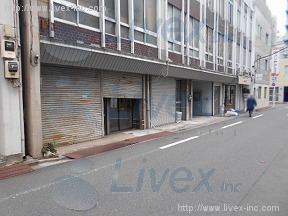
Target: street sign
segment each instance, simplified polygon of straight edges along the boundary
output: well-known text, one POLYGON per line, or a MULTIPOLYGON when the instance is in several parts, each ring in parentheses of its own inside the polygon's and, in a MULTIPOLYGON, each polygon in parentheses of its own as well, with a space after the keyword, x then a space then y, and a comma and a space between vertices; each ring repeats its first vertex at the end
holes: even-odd
POLYGON ((278 49, 273 49, 272 52, 273 56, 272 54, 272 73, 277 74, 279 74, 279 53, 278 49))
POLYGON ((277 77, 272 77, 272 81, 274 82, 277 81, 277 77))
POLYGON ((272 86, 275 87, 277 85, 274 83, 272 83, 272 86))

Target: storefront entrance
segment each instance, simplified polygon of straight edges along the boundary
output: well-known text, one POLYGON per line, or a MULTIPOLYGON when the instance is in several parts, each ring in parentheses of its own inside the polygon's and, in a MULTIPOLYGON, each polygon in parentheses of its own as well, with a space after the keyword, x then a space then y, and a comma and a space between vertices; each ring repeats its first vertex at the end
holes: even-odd
POLYGON ((105 105, 104 110, 105 108, 105 119, 104 117, 105 125, 105 134, 107 135, 114 132, 132 129, 133 128, 137 128, 137 130, 140 126, 140 106, 141 100, 137 99, 117 98, 105 98, 104 101, 105 105))
POLYGON ((228 85, 226 86, 225 87, 225 106, 226 110, 230 110, 231 108, 235 109, 235 101, 236 95, 235 97, 236 90, 236 86, 228 85))
POLYGON ((284 102, 288 102, 288 87, 284 87, 284 102))

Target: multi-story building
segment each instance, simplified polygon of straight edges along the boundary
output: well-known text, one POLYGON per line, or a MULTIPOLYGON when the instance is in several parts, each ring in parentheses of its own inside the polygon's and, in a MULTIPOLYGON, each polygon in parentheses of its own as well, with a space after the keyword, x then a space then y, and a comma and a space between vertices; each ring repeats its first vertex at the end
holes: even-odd
MULTIPOLYGON (((272 67, 272 69, 276 74, 270 78, 270 91, 269 98, 270 102, 275 101, 273 102, 279 103, 288 102, 288 56, 287 45, 285 42, 285 36, 283 37, 278 37, 275 46, 273 47, 273 51, 276 52, 280 51, 276 56, 275 54, 276 61, 276 65, 275 72, 272 67)), ((272 60, 272 64, 274 63, 272 60)))
POLYGON ((272 39, 273 31, 275 24, 272 18, 271 13, 265 1, 261 0, 255 0, 256 8, 255 6, 256 19, 256 23, 255 46, 255 53, 254 72, 255 70, 254 78, 255 80, 253 93, 257 100, 258 106, 256 107, 261 108, 269 106, 269 93, 270 67, 270 63, 271 57, 265 57, 271 54, 272 43, 272 39))
POLYGON ((11 163, 22 160, 23 155, 25 155, 24 131, 23 120, 22 85, 20 73, 21 73, 21 57, 20 52, 19 27, 19 18, 17 9, 17 1, 9 1, 7 0, 2 3, 0 10, 0 29, 1 51, 0 72, 1 70, 0 81, 0 166, 6 162, 11 163))
POLYGON ((54 141, 59 144, 71 144, 96 139, 111 133, 132 128, 151 128, 175 122, 175 112, 182 112, 182 120, 191 120, 194 116, 219 114, 221 105, 244 110, 244 97, 251 82, 250 72, 255 54, 254 46, 255 16, 253 1, 213 0, 85 0, 42 0, 34 1, 22 0, 20 6, 30 5, 33 10, 24 10, 21 14, 21 28, 23 43, 23 51, 25 90, 25 114, 27 137, 27 144, 30 154, 34 157, 40 157, 42 144, 54 141))

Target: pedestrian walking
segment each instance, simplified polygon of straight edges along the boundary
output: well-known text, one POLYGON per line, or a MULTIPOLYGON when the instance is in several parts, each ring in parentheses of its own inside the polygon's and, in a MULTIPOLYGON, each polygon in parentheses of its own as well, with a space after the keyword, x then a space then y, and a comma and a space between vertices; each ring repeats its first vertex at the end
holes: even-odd
POLYGON ((255 108, 257 105, 256 99, 251 95, 250 96, 247 100, 247 110, 245 110, 249 112, 249 117, 252 117, 253 112, 255 108))

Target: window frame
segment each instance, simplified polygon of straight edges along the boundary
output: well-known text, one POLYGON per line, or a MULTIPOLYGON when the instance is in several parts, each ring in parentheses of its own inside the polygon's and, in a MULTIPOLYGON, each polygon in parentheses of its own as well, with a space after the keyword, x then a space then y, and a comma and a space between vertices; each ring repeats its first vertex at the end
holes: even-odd
POLYGON ((227 51, 228 49, 227 56, 228 56, 227 60, 227 64, 229 68, 232 68, 233 56, 233 40, 232 40, 228 38, 228 42, 227 51))
MULTIPOLYGON (((135 25, 135 23, 134 22, 134 27, 133 32, 134 30, 134 42, 135 40, 138 44, 139 43, 150 46, 157 48, 158 46, 158 42, 157 37, 158 39, 158 33, 156 28, 156 32, 153 32, 147 29, 147 25, 145 20, 146 20, 148 10, 147 9, 147 4, 146 0, 142 0, 143 2, 144 7, 143 9, 144 15, 143 19, 144 23, 142 24, 144 24, 143 28, 135 25), (135 37, 135 31, 137 31, 144 34, 144 42, 142 41, 137 40, 135 37), (147 43, 148 39, 147 41, 148 36, 153 37, 156 39, 156 45, 148 42, 147 43)), ((156 12, 155 16, 156 20, 155 19, 155 24, 157 24, 157 17, 158 9, 157 11, 158 6, 158 2, 156 0, 156 12)), ((139 0, 134 0, 133 2, 134 4, 134 1, 141 1, 139 0)), ((126 25, 123 25, 127 27, 127 23, 126 25)), ((135 10, 135 8, 132 9, 135 10)), ((120 24, 122 25, 122 23, 120 24)), ((135 17, 135 14, 134 15, 135 17)))
POLYGON ((213 46, 213 38, 214 30, 210 27, 206 25, 206 35, 205 52, 205 60, 209 62, 213 63, 213 51, 214 47, 213 46), (209 33, 210 31, 210 35, 209 33))
MULTIPOLYGON (((186 40, 185 44, 185 48, 187 48, 186 45, 188 43, 189 52, 189 56, 195 58, 199 59, 201 57, 199 56, 200 46, 199 40, 200 34, 200 21, 191 16, 190 15, 186 14, 186 19, 187 17, 188 15, 189 17, 189 27, 190 33, 189 31, 188 38, 186 40), (194 34, 195 32, 195 27, 197 21, 198 29, 198 36, 194 34), (198 38, 198 48, 195 44, 195 37, 198 38), (191 54, 192 51, 192 56, 191 54)), ((185 22, 186 20, 185 18, 185 22)))
POLYGON ((266 33, 266 38, 265 36, 266 40, 266 45, 269 45, 269 40, 270 38, 268 33, 266 33))
MULTIPOLYGON (((181 54, 181 47, 182 43, 181 42, 181 38, 180 39, 180 41, 178 41, 176 35, 175 31, 173 31, 172 34, 172 39, 170 36, 171 32, 167 33, 168 51, 176 52, 177 53, 181 54), (180 51, 177 50, 176 47, 179 47, 180 45, 180 51), (172 48, 171 50, 169 46, 172 46, 172 48)), ((173 20, 172 23, 173 24, 172 29, 175 29, 175 20, 174 11, 175 9, 180 11, 180 14, 182 14, 182 11, 178 8, 169 3, 168 2, 167 9, 169 12, 169 7, 172 8, 172 16, 171 16, 173 20)), ((180 20, 179 25, 181 26, 183 20, 182 21, 180 16, 180 20)), ((180 37, 181 37, 181 27, 180 26, 180 37)), ((171 19, 169 16, 169 20, 171 19)))
POLYGON ((258 88, 258 99, 261 99, 262 97, 262 87, 260 85, 258 88))
POLYGON ((233 9, 234 7, 233 2, 234 1, 230 0, 228 2, 228 18, 227 16, 228 21, 232 26, 233 24, 233 15, 234 17, 233 9))
POLYGON ((218 65, 224 66, 224 44, 225 38, 224 34, 223 34, 219 32, 218 33, 218 51, 217 55, 218 61, 218 65))
POLYGON ((288 65, 285 65, 284 77, 287 78, 288 76, 288 65))
MULTIPOLYGON (((68 1, 62 0, 53 0, 52 3, 54 8, 54 5, 57 4, 58 4, 62 6, 68 7, 70 11, 71 10, 76 11, 76 21, 75 23, 67 20, 55 17, 55 12, 53 8, 53 19, 60 22, 71 25, 76 26, 94 31, 98 32, 102 31, 100 29, 100 9, 102 7, 98 4, 99 5, 98 7, 99 11, 94 11, 84 6, 79 4, 78 0, 76 2, 76 4, 72 3, 68 1), (80 12, 83 13, 93 16, 99 19, 99 29, 97 28, 82 24, 79 21, 79 14, 80 12), (82 9, 84 10, 81 10, 82 9)), ((100 3, 99 0, 98 3, 100 3)))

